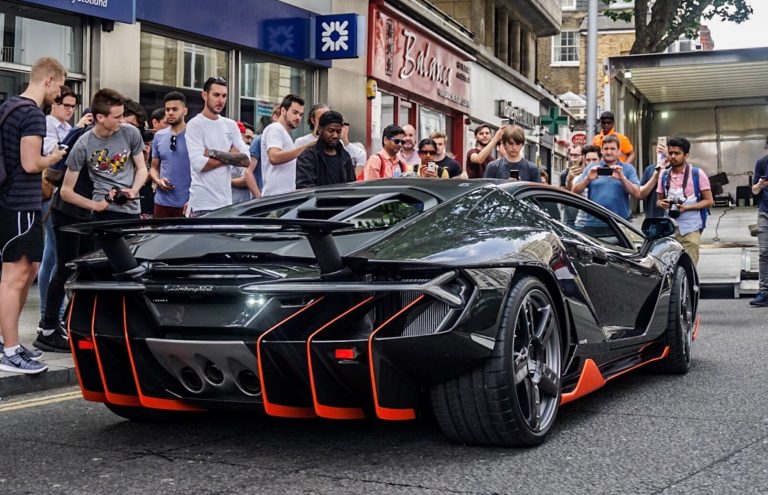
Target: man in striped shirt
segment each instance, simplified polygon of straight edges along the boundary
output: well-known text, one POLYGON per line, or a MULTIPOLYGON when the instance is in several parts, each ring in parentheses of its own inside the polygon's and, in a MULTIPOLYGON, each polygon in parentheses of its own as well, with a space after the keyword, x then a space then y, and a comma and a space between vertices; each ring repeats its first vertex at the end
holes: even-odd
POLYGON ((29 374, 45 371, 48 366, 36 360, 43 356, 41 352, 26 348, 20 344, 18 333, 19 318, 29 290, 37 273, 43 250, 43 236, 41 220, 41 172, 61 160, 65 153, 56 147, 47 157, 41 153, 46 132, 45 116, 39 107, 54 104, 67 75, 66 69, 54 58, 41 58, 32 66, 29 84, 25 92, 20 95, 11 98, 0 107, 0 119, 5 118, 0 132, 6 179, 0 187, 0 255, 2 259, 2 276, 0 280, 0 326, 2 332, 3 348, 0 354, 0 370, 4 371, 29 374))

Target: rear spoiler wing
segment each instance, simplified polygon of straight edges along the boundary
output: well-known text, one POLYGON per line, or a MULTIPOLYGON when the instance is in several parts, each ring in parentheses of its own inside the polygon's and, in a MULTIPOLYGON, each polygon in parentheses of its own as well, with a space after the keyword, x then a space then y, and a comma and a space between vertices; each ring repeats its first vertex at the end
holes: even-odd
POLYGON ((195 218, 181 218, 130 220, 87 222, 64 227, 64 231, 86 235, 95 235, 99 241, 98 245, 104 251, 117 279, 130 279, 139 276, 143 271, 125 240, 126 236, 139 234, 166 235, 199 233, 204 234, 252 234, 261 233, 299 235, 306 237, 316 258, 322 275, 329 275, 339 272, 345 267, 332 235, 334 231, 352 227, 352 223, 335 221, 304 219, 262 218, 232 218, 199 217, 195 218))

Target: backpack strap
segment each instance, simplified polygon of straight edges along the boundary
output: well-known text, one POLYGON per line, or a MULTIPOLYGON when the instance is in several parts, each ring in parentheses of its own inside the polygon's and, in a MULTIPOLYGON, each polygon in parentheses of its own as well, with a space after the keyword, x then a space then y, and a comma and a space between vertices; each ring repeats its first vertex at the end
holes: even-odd
MULTIPOLYGON (((692 178, 693 180, 694 192, 698 201, 701 201, 702 197, 700 186, 700 181, 699 174, 701 173, 701 169, 697 167, 692 167, 693 173, 692 178)), ((707 218, 710 213, 708 208, 700 209, 700 213, 702 224, 701 232, 706 226, 707 218)))

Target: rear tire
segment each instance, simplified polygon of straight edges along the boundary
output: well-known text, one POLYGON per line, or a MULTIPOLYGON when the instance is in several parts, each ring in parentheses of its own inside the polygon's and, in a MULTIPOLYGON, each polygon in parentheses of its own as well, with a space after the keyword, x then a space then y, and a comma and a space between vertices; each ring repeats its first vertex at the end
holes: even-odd
POLYGON ((693 299, 687 273, 682 266, 677 266, 673 280, 670 298, 668 322, 666 333, 666 343, 670 348, 670 352, 667 358, 656 363, 655 369, 659 372, 669 374, 685 374, 689 371, 691 362, 691 351, 693 336, 694 317, 693 312, 693 299))
POLYGON ((542 443, 556 419, 560 398, 562 358, 561 332, 554 303, 544 284, 534 277, 526 276, 514 281, 506 301, 493 354, 481 367, 432 387, 431 398, 438 423, 447 437, 458 443, 503 446, 533 446, 542 443))

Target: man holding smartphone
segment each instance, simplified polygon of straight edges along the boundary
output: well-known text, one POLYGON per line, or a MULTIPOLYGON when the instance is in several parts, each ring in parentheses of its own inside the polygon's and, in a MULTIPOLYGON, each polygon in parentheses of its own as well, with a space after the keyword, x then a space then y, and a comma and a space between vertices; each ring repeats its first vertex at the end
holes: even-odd
MULTIPOLYGON (((755 298, 750 301, 750 305, 758 307, 764 307, 768 306, 768 153, 756 162, 753 178, 752 193, 759 196, 758 228, 759 264, 759 291, 755 298)), ((765 143, 764 149, 768 149, 768 136, 765 143)))
POLYGON ((501 139, 507 156, 494 161, 488 164, 484 173, 484 178, 493 178, 511 180, 519 180, 535 182, 541 182, 541 175, 537 167, 529 161, 522 155, 526 140, 524 131, 520 126, 512 125, 504 128, 501 139))
MULTIPOLYGON (((581 194, 587 187, 589 199, 601 205, 625 219, 630 219, 630 197, 641 199, 640 183, 634 167, 619 160, 619 139, 612 135, 606 135, 602 141, 602 158, 600 162, 587 165, 581 175, 574 183, 572 193, 581 194)), ((585 225, 590 226, 590 222, 590 218, 585 225)), ((601 227, 602 222, 598 222, 601 227)))

